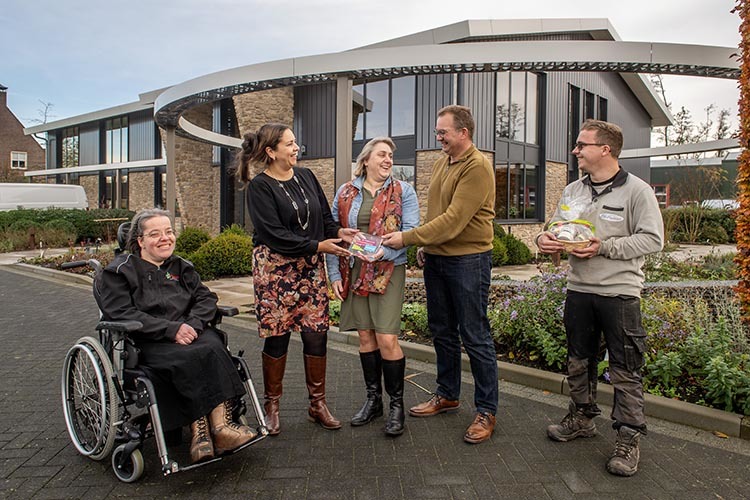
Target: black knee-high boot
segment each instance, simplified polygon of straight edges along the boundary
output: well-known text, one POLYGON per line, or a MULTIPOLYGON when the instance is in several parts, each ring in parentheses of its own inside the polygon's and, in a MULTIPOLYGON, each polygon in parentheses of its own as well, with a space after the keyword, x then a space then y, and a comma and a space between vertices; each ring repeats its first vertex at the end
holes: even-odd
POLYGON ((360 357, 365 383, 367 394, 367 398, 360 410, 351 418, 351 426, 360 426, 368 423, 375 418, 383 415, 382 392, 382 385, 381 381, 382 369, 382 360, 380 350, 364 353, 360 353, 360 357))
POLYGON ((383 376, 385 389, 390 398, 390 410, 386 421, 385 430, 386 435, 393 436, 398 436, 404 433, 404 421, 405 417, 403 399, 405 367, 405 357, 398 360, 383 360, 382 363, 383 376))

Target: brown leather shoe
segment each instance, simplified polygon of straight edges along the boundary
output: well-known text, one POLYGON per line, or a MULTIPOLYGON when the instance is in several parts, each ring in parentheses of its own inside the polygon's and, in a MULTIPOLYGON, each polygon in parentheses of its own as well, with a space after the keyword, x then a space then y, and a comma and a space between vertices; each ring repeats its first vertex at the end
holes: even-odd
POLYGON ((411 407, 409 411, 410 416, 415 417, 428 417, 447 412, 454 412, 458 410, 460 405, 458 400, 448 400, 436 394, 434 394, 428 401, 415 406, 411 407))
POLYGON ((494 430, 496 422, 496 417, 489 413, 485 413, 477 412, 475 416, 474 420, 467 430, 464 437, 465 442, 475 444, 480 443, 490 438, 494 430))

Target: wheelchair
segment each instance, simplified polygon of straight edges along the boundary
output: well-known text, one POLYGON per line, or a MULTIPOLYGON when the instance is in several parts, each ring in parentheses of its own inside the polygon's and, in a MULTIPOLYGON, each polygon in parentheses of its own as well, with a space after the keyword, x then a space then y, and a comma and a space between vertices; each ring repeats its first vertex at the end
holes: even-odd
MULTIPOLYGON (((137 481, 143 474, 145 467, 142 451, 146 438, 154 437, 161 464, 162 473, 166 476, 181 471, 186 471, 218 461, 224 457, 242 450, 268 436, 262 409, 247 365, 241 351, 236 355, 230 355, 245 387, 246 395, 235 402, 233 416, 236 421, 248 426, 246 397, 249 398, 257 424, 255 437, 241 447, 207 461, 184 466, 170 458, 167 442, 175 436, 166 435, 162 427, 157 400, 153 384, 138 366, 138 349, 129 334, 142 328, 140 321, 125 321, 121 322, 101 321, 96 325, 97 337, 83 336, 68 350, 63 364, 61 389, 64 418, 71 441, 80 454, 96 461, 105 460, 110 453, 112 468, 118 479, 127 483, 137 481)), ((217 328, 223 316, 233 316, 239 313, 237 308, 220 306, 211 325, 226 342, 227 334, 217 328)), ((102 271, 102 266, 96 259, 63 264, 64 268, 88 266, 92 268, 95 276, 102 271)), ((118 230, 119 253, 123 250, 127 228, 122 225, 118 230)), ((97 296, 95 279, 94 295, 97 296)))

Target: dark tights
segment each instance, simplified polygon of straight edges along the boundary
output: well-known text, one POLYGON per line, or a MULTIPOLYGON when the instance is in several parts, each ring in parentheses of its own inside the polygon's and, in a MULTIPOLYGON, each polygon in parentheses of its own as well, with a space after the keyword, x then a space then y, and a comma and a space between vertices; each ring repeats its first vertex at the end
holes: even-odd
MULTIPOLYGON (((315 332, 302 332, 301 336, 303 344, 303 353, 306 355, 317 356, 321 357, 326 355, 327 333, 322 334, 315 332)), ((274 358, 279 358, 287 354, 291 333, 278 336, 267 337, 264 342, 263 352, 274 358)))

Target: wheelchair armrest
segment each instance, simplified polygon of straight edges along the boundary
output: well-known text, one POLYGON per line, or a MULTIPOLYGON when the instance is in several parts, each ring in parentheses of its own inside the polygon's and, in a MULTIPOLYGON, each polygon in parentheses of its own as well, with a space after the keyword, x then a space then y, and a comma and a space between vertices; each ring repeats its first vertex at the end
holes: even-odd
POLYGON ((97 331, 106 330, 121 332, 130 332, 137 331, 143 328, 143 324, 139 321, 133 321, 114 322, 110 321, 100 321, 95 328, 97 331))
POLYGON ((218 307, 217 305, 217 310, 220 316, 225 316, 230 317, 235 316, 239 314, 239 311, 237 307, 231 306, 225 306, 219 305, 218 307))

